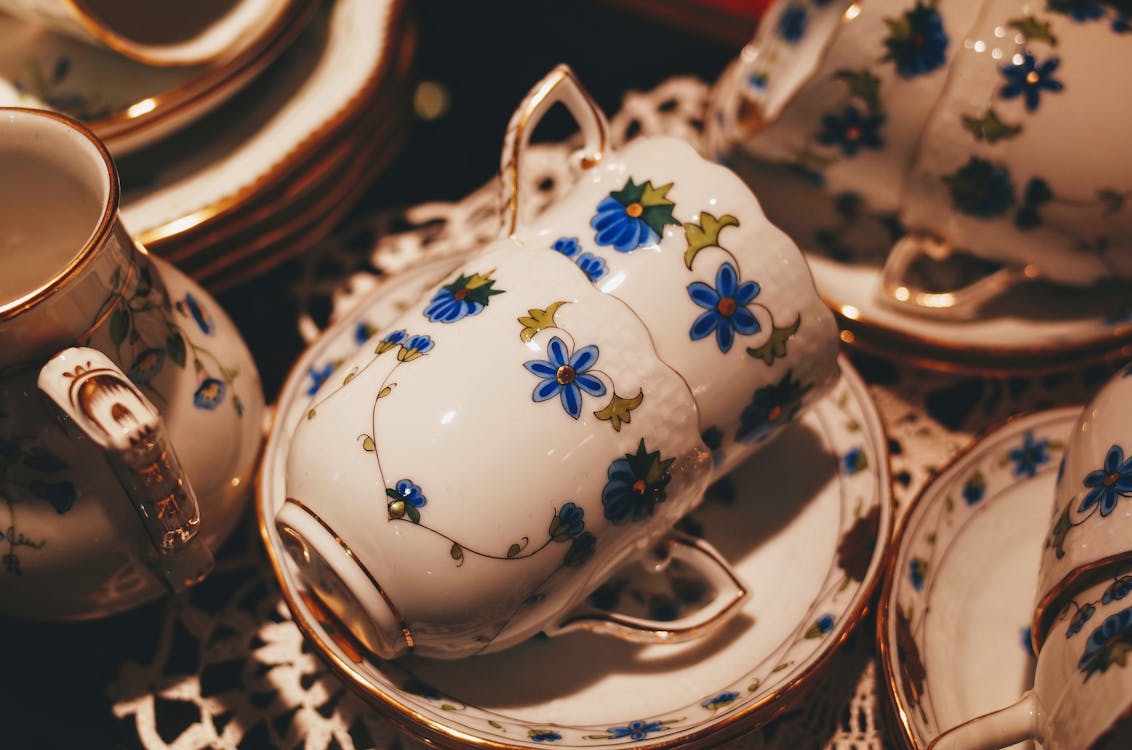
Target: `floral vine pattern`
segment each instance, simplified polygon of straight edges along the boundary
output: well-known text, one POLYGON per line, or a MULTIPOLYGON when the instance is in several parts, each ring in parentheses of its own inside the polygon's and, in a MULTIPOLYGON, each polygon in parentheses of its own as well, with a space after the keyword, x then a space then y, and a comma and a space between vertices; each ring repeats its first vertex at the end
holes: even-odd
MULTIPOLYGON (((1103 673, 1115 664, 1121 667, 1126 666, 1126 654, 1132 647, 1132 607, 1128 607, 1109 616, 1089 634, 1078 662, 1078 669, 1083 673, 1085 681, 1098 672, 1103 673)), ((1082 631, 1096 613, 1097 609, 1125 599, 1132 591, 1132 575, 1121 575, 1114 578, 1097 600, 1080 603, 1075 599, 1070 601, 1062 611, 1061 618, 1069 617, 1065 633, 1066 639, 1071 639, 1082 631)))
POLYGON ((1045 544, 1046 549, 1052 548, 1058 560, 1065 556, 1064 543, 1070 531, 1097 515, 1103 520, 1115 510, 1120 499, 1132 497, 1132 456, 1126 458, 1122 445, 1114 444, 1107 450, 1102 466, 1089 472, 1081 481, 1081 488, 1085 491, 1083 497, 1079 494, 1069 501, 1061 512, 1045 544))
POLYGON ((572 336, 557 324, 555 317, 558 310, 567 302, 555 301, 544 309, 534 308, 528 310, 528 314, 517 319, 522 328, 519 337, 523 343, 530 343, 539 332, 555 330, 560 331, 570 342, 556 335, 547 344, 547 359, 525 361, 524 367, 539 380, 532 393, 532 402, 543 402, 558 396, 564 412, 575 420, 580 418, 582 410, 582 393, 599 398, 612 390, 613 394, 608 404, 592 413, 600 420, 608 421, 613 429, 619 432, 623 424, 631 423, 631 413, 644 402, 643 388, 633 397, 623 397, 616 392, 611 376, 594 367, 600 356, 600 350, 595 344, 578 348, 574 345, 572 336))

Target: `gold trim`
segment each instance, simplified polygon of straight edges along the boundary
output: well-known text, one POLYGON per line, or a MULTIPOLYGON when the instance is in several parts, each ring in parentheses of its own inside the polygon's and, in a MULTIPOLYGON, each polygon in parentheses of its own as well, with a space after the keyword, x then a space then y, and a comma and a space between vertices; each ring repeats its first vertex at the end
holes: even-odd
POLYGON ((38 287, 13 300, 0 305, 0 322, 10 320, 36 306, 64 287, 78 274, 88 266, 110 235, 116 222, 120 195, 119 183, 113 161, 105 145, 85 126, 71 118, 51 111, 19 107, 2 107, 0 111, 0 117, 9 116, 13 113, 23 116, 49 119, 74 131, 86 139, 103 161, 106 171, 107 194, 104 202, 102 214, 88 240, 67 263, 50 278, 38 287))
MULTIPOLYGON (((678 738, 664 739, 655 742, 634 744, 635 750, 689 750, 712 747, 749 731, 755 722, 768 722, 797 704, 849 636, 867 615, 870 603, 896 550, 892 533, 897 512, 892 483, 889 452, 882 418, 859 375, 851 367, 842 376, 852 373, 853 389, 864 400, 866 421, 873 421, 877 436, 878 467, 888 479, 887 486, 878 479, 878 490, 887 494, 889 529, 878 529, 877 549, 882 551, 871 579, 861 583, 856 611, 847 612, 839 637, 833 638, 810 665, 780 689, 717 723, 678 738)), ((324 646, 319 633, 305 621, 302 606, 283 582, 288 578, 273 544, 263 501, 267 457, 279 440, 273 425, 256 478, 255 509, 260 532, 273 573, 280 584, 279 588, 298 628, 313 645, 315 651, 348 688, 407 735, 448 750, 465 750, 468 746, 490 750, 530 750, 526 745, 494 742, 433 721, 391 695, 376 688, 365 674, 324 646)), ((294 366, 278 392, 284 394, 297 388, 297 382, 307 374, 294 366)), ((277 411, 272 420, 280 418, 277 411)))
POLYGON ((1132 550, 1127 550, 1122 552, 1082 564, 1070 571, 1045 594, 1036 606, 1031 625, 1033 643, 1035 652, 1039 650, 1048 636, 1053 624, 1053 620, 1067 602, 1072 599, 1073 588, 1083 585, 1089 585, 1103 581, 1111 575, 1110 568, 1118 564, 1132 561, 1132 550))
POLYGON ((348 125, 356 114, 365 110, 366 105, 382 87, 394 61, 390 46, 399 40, 407 22, 403 0, 393 0, 386 22, 384 45, 380 52, 378 64, 369 77, 337 113, 315 130, 307 134, 301 142, 275 162, 270 168, 251 183, 222 198, 175 219, 137 233, 137 239, 160 253, 161 243, 183 236, 203 223, 213 221, 236 212, 245 204, 260 195, 285 183, 286 179, 306 162, 313 151, 337 138, 342 128, 348 125))
POLYGON ((924 484, 908 506, 896 532, 883 575, 883 581, 877 606, 876 629, 875 635, 892 713, 902 731, 905 742, 912 750, 925 750, 925 746, 918 743, 909 716, 910 708, 902 703, 894 667, 896 656, 888 641, 892 601, 900 554, 912 520, 928 493, 939 479, 979 448, 988 437, 1019 421, 1046 414, 1051 421, 1065 417, 1081 410, 1083 406, 1063 406, 1046 410, 1029 411, 1013 415, 979 431, 941 467, 932 470, 924 484))
POLYGON ((407 625, 402 615, 372 574, 342 538, 315 512, 299 500, 287 496, 284 503, 290 503, 296 506, 312 518, 331 536, 347 555, 359 568, 384 601, 397 620, 407 647, 411 653, 414 647, 414 641, 411 630, 407 625))

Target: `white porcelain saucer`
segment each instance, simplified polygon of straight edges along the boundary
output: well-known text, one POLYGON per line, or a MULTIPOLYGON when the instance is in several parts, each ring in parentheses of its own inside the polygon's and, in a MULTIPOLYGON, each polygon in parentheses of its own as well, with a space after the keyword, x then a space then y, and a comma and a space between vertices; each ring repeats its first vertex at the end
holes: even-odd
MULTIPOLYGON (((381 661, 350 639, 304 591, 270 521, 284 500, 287 441, 319 382, 333 382, 335 365, 461 261, 453 258, 432 261, 389 278, 303 354, 282 389, 257 488, 257 511, 268 554, 294 619, 317 650, 346 683, 408 733, 441 746, 518 747, 664 747, 718 742, 768 720, 796 699, 862 616, 885 559, 893 521, 887 447, 879 417, 861 379, 844 359, 840 385, 801 420, 719 486, 682 527, 710 539, 748 581, 753 593, 740 616, 704 641, 673 645, 634 645, 587 633, 530 641, 503 653, 453 662, 407 657, 393 662, 381 661)), ((611 587, 629 598, 641 591, 632 580, 611 587)))
POLYGON ((55 109, 85 122, 117 158, 158 140, 202 116, 239 91, 291 44, 314 12, 316 0, 273 0, 255 31, 215 62, 207 65, 162 67, 151 66, 37 25, 0 14, 0 106, 20 106, 55 109))
POLYGON ((889 693, 908 746, 920 750, 945 729, 1014 702, 1031 685, 1034 661, 1029 638, 1041 548, 1049 526, 1055 481, 1065 444, 1081 409, 1069 407, 1018 417, 978 440, 925 487, 908 511, 886 579, 878 610, 878 639, 889 693))

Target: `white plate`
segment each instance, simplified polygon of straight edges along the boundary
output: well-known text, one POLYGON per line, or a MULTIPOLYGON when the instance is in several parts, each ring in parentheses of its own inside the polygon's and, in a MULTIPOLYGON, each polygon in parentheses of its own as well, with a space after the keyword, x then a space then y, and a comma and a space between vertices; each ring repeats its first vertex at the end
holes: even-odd
POLYGON ((1049 526, 1056 477, 1065 443, 1081 409, 1070 407, 1018 417, 978 441, 928 484, 909 510, 882 594, 878 616, 878 637, 887 685, 908 745, 919 750, 946 729, 1016 701, 1032 682, 1034 663, 1029 637, 1041 548, 1049 526))
MULTIPOLYGON (((270 521, 283 501, 287 438, 304 412, 315 372, 321 377, 359 345, 357 337, 378 329, 461 260, 437 260, 392 277, 337 323, 299 361, 284 386, 262 467, 256 503, 261 529, 273 567, 297 624, 338 674, 395 723, 417 737, 447 746, 472 744, 483 747, 610 747, 634 741, 639 748, 717 742, 769 719, 799 695, 861 616, 879 575, 891 531, 892 515, 887 446, 879 418, 861 380, 844 360, 841 384, 799 422, 731 475, 732 502, 708 498, 685 527, 699 526, 749 583, 753 593, 741 614, 720 632, 702 641, 676 645, 637 646, 587 633, 530 641, 502 653, 453 662, 433 661, 410 656, 394 662, 381 661, 358 646, 306 595, 270 521)), ((620 593, 627 600, 643 589, 631 578, 620 593)), ((672 581, 674 595, 664 606, 679 606, 679 587, 672 581)))
POLYGON ((84 121, 116 156, 122 156, 155 141, 197 119, 236 93, 288 46, 313 12, 314 0, 273 0, 256 31, 214 63, 195 66, 154 67, 62 34, 0 14, 0 105, 50 108, 84 121))

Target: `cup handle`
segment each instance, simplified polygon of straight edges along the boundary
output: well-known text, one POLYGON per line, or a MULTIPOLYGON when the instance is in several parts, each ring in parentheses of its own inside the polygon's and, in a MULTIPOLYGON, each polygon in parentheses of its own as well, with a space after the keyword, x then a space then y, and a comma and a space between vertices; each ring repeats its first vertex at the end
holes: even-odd
POLYGON ((514 237, 518 230, 521 158, 529 145, 531 134, 549 109, 560 102, 568 109, 580 126, 584 140, 583 146, 570 155, 571 163, 579 169, 591 169, 601 161, 609 145, 609 124, 604 114, 582 86, 569 66, 560 64, 534 86, 513 114, 507 128, 501 159, 501 232, 503 237, 514 237))
POLYGON ((201 581, 213 567, 212 553, 199 537, 200 515, 196 496, 167 437, 163 421, 154 406, 111 360, 98 350, 82 347, 73 347, 60 352, 40 370, 37 386, 57 405, 69 422, 105 452, 108 462, 142 522, 155 553, 149 563, 175 593, 201 581))
POLYGON ((956 319, 968 319, 974 316, 982 305, 1024 280, 1037 277, 1031 268, 1003 267, 967 285, 944 291, 926 291, 906 279, 909 267, 919 258, 927 257, 937 261, 945 260, 954 253, 949 244, 930 235, 911 233, 894 244, 881 271, 880 277, 882 298, 885 302, 902 308, 906 311, 932 315, 939 318, 956 319))
POLYGON ((1037 723, 1038 705, 1032 691, 1028 691, 1014 704, 968 721, 953 728, 936 737, 928 746, 928 750, 996 750, 1030 739, 1042 742, 1037 723))
POLYGON ((652 566, 654 572, 661 572, 673 560, 678 560, 693 569, 711 585, 717 594, 709 605, 685 617, 670 621, 657 621, 593 609, 576 610, 559 623, 544 630, 545 634, 551 637, 575 631, 585 630, 638 643, 677 643, 697 639, 716 631, 738 613, 749 592, 746 586, 731 566, 712 545, 702 540, 681 535, 671 535, 662 541, 658 547, 662 557, 652 566))

